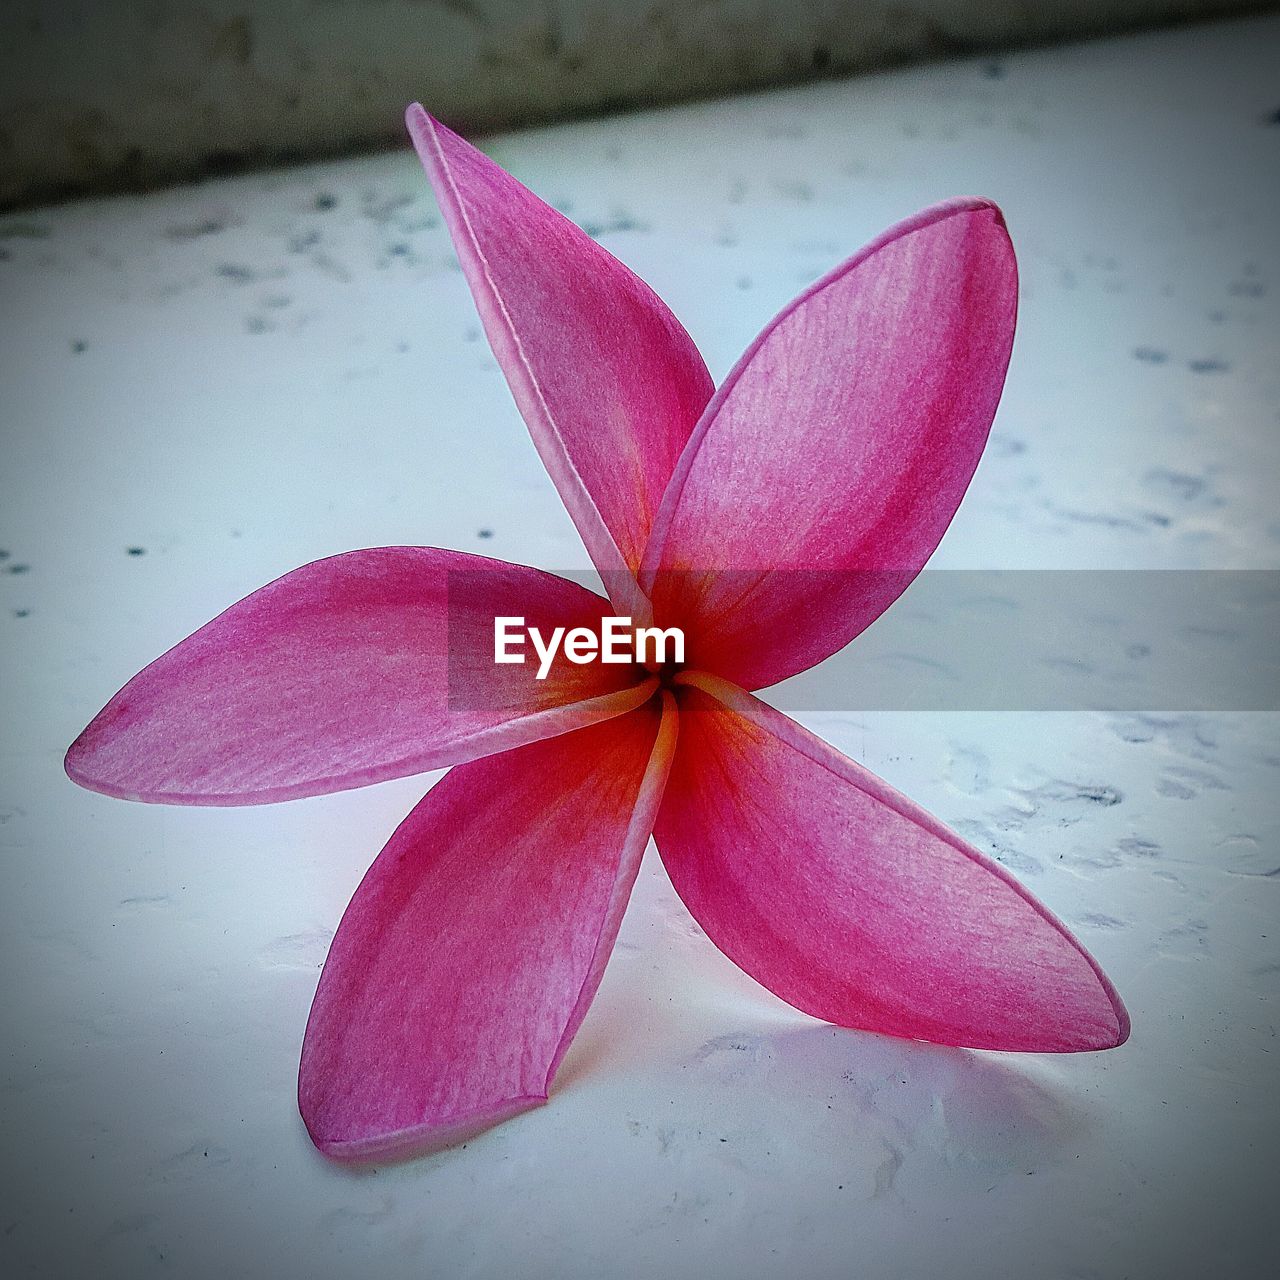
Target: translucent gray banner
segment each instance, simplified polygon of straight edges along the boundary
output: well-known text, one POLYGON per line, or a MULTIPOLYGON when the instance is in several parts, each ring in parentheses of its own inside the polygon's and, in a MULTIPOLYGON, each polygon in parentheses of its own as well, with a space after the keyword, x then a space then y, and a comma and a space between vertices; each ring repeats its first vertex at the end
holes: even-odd
MULTIPOLYGON (((820 664, 771 687, 768 701, 785 710, 1239 711, 1280 709, 1280 570, 1168 570, 924 571, 864 633, 820 664)), ((902 588, 903 574, 775 570, 768 586, 796 601, 887 598, 902 588)), ((477 624, 473 608, 465 625, 454 628, 451 605, 451 675, 467 676, 450 685, 455 704, 475 706, 491 695, 473 677, 492 658, 492 628, 477 624)), ((725 578, 757 579, 757 574, 732 571, 696 577, 722 585, 725 578)), ((600 591, 596 575, 573 572, 558 575, 600 591)), ((785 647, 787 638, 762 630, 752 643, 785 647)), ((466 572, 465 593, 474 597, 478 573, 466 572)), ((698 644, 691 634, 693 666, 698 644)))

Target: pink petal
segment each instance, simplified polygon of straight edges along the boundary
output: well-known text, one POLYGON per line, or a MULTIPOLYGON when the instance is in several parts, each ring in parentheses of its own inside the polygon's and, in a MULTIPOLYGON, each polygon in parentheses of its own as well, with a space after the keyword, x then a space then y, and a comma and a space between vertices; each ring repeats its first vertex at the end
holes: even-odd
POLYGON ((359 551, 319 561, 286 575, 239 602, 155 661, 120 690, 73 744, 65 760, 69 776, 85 787, 123 798, 156 802, 215 805, 262 803, 341 790, 468 760, 627 712, 651 695, 655 681, 633 687, 627 666, 577 666, 561 659, 542 682, 535 679, 537 664, 495 666, 493 632, 496 615, 524 616, 532 627, 598 625, 607 602, 573 583, 523 566, 432 548, 397 547, 359 551))
POLYGON ((1128 1037, 1129 1017, 1109 980, 1065 927, 1004 871, 916 805, 778 712, 723 681, 695 675, 698 686, 680 690, 680 742, 654 835, 678 894, 715 944, 739 966, 788 1003, 828 1022, 906 1037, 984 1049, 1054 1052, 1105 1049, 1128 1037))
POLYGON ((708 407, 679 463, 655 523, 640 579, 663 625, 683 625, 691 635, 690 664, 754 689, 803 670, 842 647, 887 608, 934 551, 961 500, 983 449, 1001 391, 1012 344, 1016 307, 1016 263, 1000 211, 985 199, 963 198, 933 207, 894 227, 797 298, 755 339, 708 407))
MULTIPOLYGON (((538 450, 596 564, 612 589, 619 570, 638 568, 653 517, 681 451, 712 392, 711 379, 691 339, 654 292, 584 232, 415 104, 407 112, 407 123, 447 223, 489 339, 538 450)), ((634 591, 629 572, 620 577, 634 591)))
POLYGON ((448 1144, 546 1099, 551 1080, 598 986, 643 854, 674 749, 677 717, 673 698, 667 694, 630 715, 455 769, 427 795, 397 830, 362 882, 340 924, 317 990, 303 1048, 299 1087, 300 1111, 316 1145, 329 1156, 359 1159, 430 1149, 448 1144))

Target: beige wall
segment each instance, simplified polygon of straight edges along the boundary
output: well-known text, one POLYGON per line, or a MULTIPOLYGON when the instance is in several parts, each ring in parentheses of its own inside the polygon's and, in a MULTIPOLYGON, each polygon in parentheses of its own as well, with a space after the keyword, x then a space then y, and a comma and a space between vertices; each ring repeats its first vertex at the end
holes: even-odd
POLYGON ((1241 0, 901 0, 540 0, 4 0, 0 7, 0 207, 81 192, 144 186, 205 172, 385 145, 400 137, 402 105, 417 97, 449 121, 475 130, 893 63, 1259 7, 1241 0))

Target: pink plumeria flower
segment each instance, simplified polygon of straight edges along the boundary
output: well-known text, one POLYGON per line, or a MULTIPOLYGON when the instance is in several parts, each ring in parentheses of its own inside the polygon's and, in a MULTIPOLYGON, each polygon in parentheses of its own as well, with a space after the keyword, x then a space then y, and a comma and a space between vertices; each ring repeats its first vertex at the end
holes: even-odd
POLYGON ((247 597, 146 668, 113 698, 67 753, 72 779, 105 794, 156 803, 223 805, 277 802, 455 765, 400 825, 359 886, 333 940, 304 1036, 299 1109, 317 1147, 333 1157, 367 1158, 443 1146, 542 1101, 597 989, 651 833, 678 894, 712 941, 746 972, 797 1009, 843 1026, 973 1048, 1049 1052, 1107 1049, 1126 1040, 1130 1021, 1114 988, 1078 940, 1005 871, 905 797, 751 694, 836 652, 885 610, 929 558, 955 513, 981 455, 1003 385, 1016 320, 1016 262, 1000 211, 987 199, 955 198, 900 223, 803 293, 764 329, 717 391, 692 341, 658 296, 588 236, 415 104, 407 118, 492 345, 539 451, 613 600, 534 569, 428 547, 355 551, 302 567, 247 597), (523 616, 529 626, 597 626, 614 613, 686 630, 684 667, 556 663, 544 681, 528 666, 495 666, 490 640, 496 616, 523 616))

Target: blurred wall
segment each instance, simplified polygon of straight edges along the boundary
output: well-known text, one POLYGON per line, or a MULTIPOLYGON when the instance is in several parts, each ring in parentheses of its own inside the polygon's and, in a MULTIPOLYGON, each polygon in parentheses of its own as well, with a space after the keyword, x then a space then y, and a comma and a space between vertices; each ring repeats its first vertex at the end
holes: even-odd
POLYGON ((144 187, 188 176, 400 142, 402 106, 417 97, 450 123, 477 130, 886 65, 893 62, 1101 32, 1260 7, 1241 0, 572 0, 0 0, 0 208, 98 190, 144 187))

